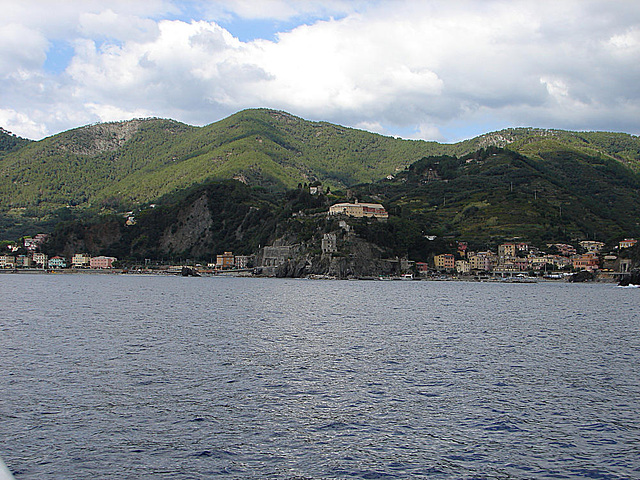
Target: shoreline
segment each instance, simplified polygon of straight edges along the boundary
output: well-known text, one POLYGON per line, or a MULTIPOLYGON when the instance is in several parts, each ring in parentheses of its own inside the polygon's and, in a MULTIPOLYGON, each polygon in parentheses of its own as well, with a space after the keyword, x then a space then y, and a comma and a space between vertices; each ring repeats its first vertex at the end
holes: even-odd
MULTIPOLYGON (((348 278, 339 278, 326 275, 311 275, 300 277, 279 277, 268 275, 255 275, 245 270, 243 271, 227 271, 215 272, 209 271, 199 272, 199 277, 216 277, 221 276, 251 278, 298 278, 312 280, 344 280, 410 282, 423 281, 440 282, 444 281, 448 282, 452 281, 478 283, 508 283, 521 284, 544 283, 596 283, 617 284, 627 274, 613 273, 609 272, 597 274, 594 279, 580 282, 570 282, 570 276, 559 278, 531 277, 501 276, 497 275, 465 276, 451 276, 445 275, 411 278, 376 276, 372 276, 348 278)), ((39 275, 45 274, 52 275, 87 274, 108 275, 138 275, 161 276, 183 276, 180 272, 165 270, 138 270, 134 271, 123 269, 76 269, 72 268, 51 270, 24 268, 16 269, 0 269, 0 274, 39 275)))

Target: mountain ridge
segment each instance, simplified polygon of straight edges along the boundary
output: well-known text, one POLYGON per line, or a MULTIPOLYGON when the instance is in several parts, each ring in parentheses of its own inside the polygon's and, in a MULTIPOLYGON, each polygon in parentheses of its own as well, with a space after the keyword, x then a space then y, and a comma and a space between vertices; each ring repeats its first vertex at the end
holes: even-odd
POLYGON ((124 211, 158 201, 163 196, 215 180, 235 179, 247 184, 273 191, 283 191, 307 183, 319 182, 332 190, 343 190, 397 176, 423 158, 440 155, 462 157, 480 149, 502 147, 539 162, 560 152, 599 162, 611 161, 633 177, 640 171, 640 138, 629 134, 605 132, 575 132, 524 127, 505 129, 453 144, 400 139, 324 122, 312 122, 282 111, 269 109, 242 110, 217 122, 201 127, 191 126, 171 119, 149 118, 85 125, 38 141, 18 140, 7 132, 0 132, 0 138, 15 142, 0 157, 0 229, 5 237, 23 231, 31 224, 54 225, 59 219, 85 212, 124 211))

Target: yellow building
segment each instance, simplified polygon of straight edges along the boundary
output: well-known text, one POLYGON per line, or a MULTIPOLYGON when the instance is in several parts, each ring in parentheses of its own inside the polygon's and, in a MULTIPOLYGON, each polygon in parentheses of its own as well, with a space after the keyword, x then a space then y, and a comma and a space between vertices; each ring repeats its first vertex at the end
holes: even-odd
POLYGON ((90 264, 90 259, 89 255, 82 253, 76 253, 72 258, 72 267, 75 268, 79 268, 88 267, 90 264))
POLYGON ((329 210, 329 215, 337 215, 341 214, 358 218, 365 217, 370 217, 386 219, 388 218, 388 214, 381 204, 365 203, 358 203, 357 201, 354 203, 339 203, 331 206, 329 210))
POLYGON ((514 243, 506 243, 498 246, 498 256, 502 258, 503 257, 514 257, 516 254, 516 244, 514 243))
POLYGON ((434 262, 435 268, 440 270, 451 269, 455 269, 455 259, 454 255, 450 254, 442 254, 434 256, 434 262))

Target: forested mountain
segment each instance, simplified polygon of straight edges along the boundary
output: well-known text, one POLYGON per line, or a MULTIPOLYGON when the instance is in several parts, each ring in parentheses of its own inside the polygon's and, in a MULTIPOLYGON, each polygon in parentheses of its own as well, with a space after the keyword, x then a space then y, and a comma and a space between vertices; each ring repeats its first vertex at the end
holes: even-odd
MULTIPOLYGON (((396 244, 409 251, 427 248, 427 236, 444 236, 468 242, 475 248, 482 248, 516 238, 541 246, 549 242, 573 243, 586 239, 615 243, 624 236, 640 236, 640 177, 616 160, 599 155, 594 156, 563 150, 540 151, 540 157, 528 157, 510 150, 491 147, 460 157, 446 156, 425 157, 391 179, 352 188, 352 194, 362 199, 380 201, 389 208, 391 226, 395 223, 398 233, 390 244, 396 244)), ((390 227, 369 224, 362 233, 366 238, 374 240, 390 227)))
POLYGON ((206 127, 192 127, 170 120, 152 119, 93 125, 76 129, 33 143, 1 160, 2 182, 0 186, 0 198, 4 207, 50 209, 66 205, 99 206, 119 203, 129 205, 151 201, 162 195, 212 179, 236 178, 248 184, 279 190, 318 180, 331 187, 340 187, 376 180, 405 167, 422 156, 452 150, 449 145, 401 140, 325 123, 309 122, 282 112, 266 110, 248 110, 206 127))
POLYGON ((279 192, 248 186, 234 180, 216 181, 166 196, 157 205, 137 212, 135 225, 126 225, 123 216, 112 215, 59 223, 47 246, 47 253, 70 255, 76 251, 112 255, 135 263, 147 258, 174 262, 188 259, 210 261, 223 250, 248 255, 275 241, 301 246, 301 255, 322 271, 320 249, 323 234, 333 232, 339 240, 340 249, 336 255, 367 271, 360 261, 372 261, 370 249, 375 249, 376 258, 405 258, 426 262, 436 253, 455 252, 457 241, 465 241, 474 250, 492 248, 503 242, 517 239, 545 249, 548 243, 576 243, 584 239, 600 240, 614 246, 621 238, 640 235, 638 216, 640 201, 637 195, 640 179, 615 160, 557 152, 536 160, 499 147, 488 147, 462 157, 448 156, 424 157, 390 179, 353 186, 348 191, 314 195, 305 187, 279 192), (337 219, 326 215, 329 205, 342 200, 382 202, 390 214, 388 221, 348 218, 352 234, 345 234, 337 219), (363 245, 368 245, 369 253, 363 253, 363 245))
POLYGON ((322 122, 310 122, 280 111, 260 109, 243 111, 203 128, 163 119, 144 119, 84 126, 33 143, 0 131, 0 239, 11 239, 40 230, 50 231, 61 221, 143 208, 147 203, 161 203, 187 189, 219 180, 233 179, 274 194, 319 181, 334 192, 376 198, 385 203, 393 217, 413 221, 421 230, 482 238, 517 234, 538 236, 584 236, 636 234, 639 210, 636 198, 640 165, 640 139, 632 135, 602 132, 574 132, 519 128, 490 133, 456 144, 402 140, 322 122), (505 150, 490 150, 497 145, 505 150))

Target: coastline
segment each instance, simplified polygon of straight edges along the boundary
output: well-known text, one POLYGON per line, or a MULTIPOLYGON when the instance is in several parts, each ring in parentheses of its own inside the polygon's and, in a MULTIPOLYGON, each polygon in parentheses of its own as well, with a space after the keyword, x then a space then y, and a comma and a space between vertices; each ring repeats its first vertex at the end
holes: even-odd
MULTIPOLYGON (((344 280, 410 282, 420 281, 439 282, 503 283, 525 284, 542 283, 595 283, 618 284, 625 274, 613 274, 609 272, 596 273, 594 278, 586 281, 572 282, 570 275, 559 278, 527 277, 490 275, 473 276, 445 275, 429 276, 408 278, 404 277, 393 277, 377 276, 340 278, 327 275, 309 275, 296 278, 302 278, 310 280, 344 280)), ((49 270, 39 269, 22 268, 18 269, 0 269, 0 274, 39 275, 52 275, 91 274, 104 275, 139 275, 162 276, 183 276, 181 272, 169 269, 157 270, 95 269, 77 269, 73 268, 49 270)), ((209 277, 224 276, 254 278, 280 278, 273 275, 257 275, 245 270, 241 271, 221 271, 215 272, 210 270, 200 271, 194 276, 209 277)))

